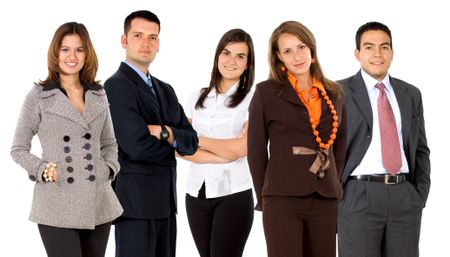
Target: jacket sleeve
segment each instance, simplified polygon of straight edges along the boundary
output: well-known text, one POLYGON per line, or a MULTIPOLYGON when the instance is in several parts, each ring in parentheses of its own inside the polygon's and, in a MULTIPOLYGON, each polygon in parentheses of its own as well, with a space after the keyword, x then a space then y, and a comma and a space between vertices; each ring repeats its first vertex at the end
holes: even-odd
MULTIPOLYGON (((100 138, 101 152, 102 157, 106 164, 110 169, 111 173, 110 176, 112 180, 120 169, 120 165, 118 161, 118 148, 113 128, 111 116, 109 108, 106 108, 106 116, 100 138)), ((105 104, 108 105, 108 102, 105 95, 105 104)))
POLYGON ((261 211, 262 209, 262 189, 264 184, 265 174, 268 158, 268 152, 267 148, 268 140, 268 135, 264 112, 264 104, 260 89, 257 87, 249 107, 248 136, 247 135, 248 149, 248 153, 247 158, 252 178, 257 199, 257 204, 255 209, 261 211))
POLYGON ((342 174, 344 167, 346 159, 346 144, 347 128, 347 124, 345 106, 342 99, 339 100, 339 106, 341 106, 340 111, 338 115, 340 119, 338 130, 336 135, 336 139, 333 145, 333 151, 335 159, 336 167, 338 178, 340 178, 342 174))
POLYGON ((180 113, 179 115, 180 119, 179 123, 175 126, 171 128, 173 133, 176 140, 177 145, 176 150, 181 156, 194 154, 197 150, 198 146, 198 139, 196 131, 193 128, 186 116, 181 105, 178 103, 180 113))
POLYGON ((417 146, 415 154, 415 163, 413 172, 417 190, 423 199, 425 204, 427 200, 430 188, 431 182, 430 175, 431 169, 430 158, 430 150, 427 145, 427 141, 425 129, 425 124, 423 112, 423 107, 422 100, 420 92, 418 92, 418 99, 416 99, 418 104, 418 114, 417 121, 419 122, 419 126, 417 146))
POLYGON ((35 85, 26 97, 22 107, 16 128, 10 153, 13 160, 25 169, 28 173, 30 180, 35 181, 42 181, 42 174, 45 168, 45 163, 42 159, 31 153, 32 139, 37 132, 41 121, 41 116, 39 102, 40 85, 35 85))
POLYGON ((106 80, 104 88, 107 93, 108 100, 110 104, 110 109, 115 135, 121 150, 132 160, 138 162, 142 162, 155 163, 163 165, 170 165, 173 163, 165 163, 164 160, 168 160, 167 155, 173 154, 173 150, 167 142, 162 142, 150 134, 146 123, 139 110, 138 101, 138 97, 130 86, 130 82, 124 79, 116 78, 106 80))

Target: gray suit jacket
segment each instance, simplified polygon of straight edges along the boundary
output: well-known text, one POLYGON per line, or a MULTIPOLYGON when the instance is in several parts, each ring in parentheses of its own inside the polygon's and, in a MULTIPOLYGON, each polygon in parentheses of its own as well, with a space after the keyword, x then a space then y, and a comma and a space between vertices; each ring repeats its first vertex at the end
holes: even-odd
MULTIPOLYGON (((403 145, 409 168, 408 180, 413 184, 423 200, 425 204, 430 188, 430 151, 427 145, 424 120, 421 94, 419 89, 401 80, 391 77, 390 81, 393 87, 399 106, 401 114, 403 145)), ((372 139, 372 134, 373 122, 372 111, 368 94, 365 84, 360 71, 357 74, 346 79, 339 81, 344 87, 346 95, 345 99, 347 118, 348 122, 347 127, 347 157, 343 173, 341 179, 341 183, 344 187, 351 173, 360 163, 366 153, 372 139)))
POLYGON ((49 85, 45 86, 35 85, 26 97, 18 122, 11 150, 11 157, 27 171, 30 179, 35 182, 35 188, 30 216, 30 220, 37 223, 58 227, 84 229, 92 229, 97 225, 112 221, 121 214, 123 210, 110 185, 111 180, 120 167, 117 158, 117 146, 114 134, 105 91, 98 85, 86 85, 84 115, 78 113, 61 90, 59 85, 49 85), (42 181, 42 174, 47 162, 53 162, 57 164, 58 177, 56 182, 50 183, 42 181), (30 153, 32 139, 36 133, 39 138, 42 150, 42 158, 30 153))

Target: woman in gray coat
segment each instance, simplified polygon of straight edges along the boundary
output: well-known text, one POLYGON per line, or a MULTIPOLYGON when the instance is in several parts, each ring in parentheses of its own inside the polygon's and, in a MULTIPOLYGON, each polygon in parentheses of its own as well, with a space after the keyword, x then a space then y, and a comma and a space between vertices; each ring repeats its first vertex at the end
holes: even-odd
POLYGON ((108 239, 111 222, 121 214, 123 210, 112 189, 110 183, 120 168, 117 159, 117 147, 105 92, 99 83, 95 81, 98 65, 98 60, 87 30, 83 24, 71 22, 60 26, 55 33, 48 51, 48 75, 46 79, 35 84, 25 99, 17 126, 11 151, 12 158, 28 172, 28 176, 35 184, 30 220, 37 223, 48 256, 67 257, 96 256, 104 256, 108 239), (42 150, 42 157, 30 153, 32 139, 36 133, 39 138, 42 150))

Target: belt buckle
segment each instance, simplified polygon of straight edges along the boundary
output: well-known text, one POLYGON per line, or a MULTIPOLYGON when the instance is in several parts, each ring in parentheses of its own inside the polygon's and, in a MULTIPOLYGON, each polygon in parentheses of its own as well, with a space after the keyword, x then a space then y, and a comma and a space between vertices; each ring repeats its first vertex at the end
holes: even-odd
POLYGON ((384 184, 389 185, 399 184, 398 183, 398 176, 394 176, 386 175, 384 177, 384 184), (395 177, 395 181, 393 182, 392 182, 388 179, 391 177, 395 177))

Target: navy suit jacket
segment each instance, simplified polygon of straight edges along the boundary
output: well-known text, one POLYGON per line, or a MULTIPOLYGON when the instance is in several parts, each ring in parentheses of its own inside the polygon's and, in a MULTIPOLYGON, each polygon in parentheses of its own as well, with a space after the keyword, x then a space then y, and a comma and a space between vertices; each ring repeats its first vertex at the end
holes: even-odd
MULTIPOLYGON (((399 105, 402 120, 401 123, 402 127, 403 147, 407 159, 409 171, 408 180, 413 184, 425 203, 430 189, 430 151, 427 145, 423 112, 422 98, 419 89, 401 80, 391 77, 389 78, 399 105)), ((360 72, 357 74, 338 82, 344 86, 346 96, 345 101, 348 122, 347 127, 347 156, 341 180, 342 187, 347 182, 351 173, 361 162, 367 151, 372 139, 373 117, 367 88, 360 72)))
POLYGON ((115 134, 119 147, 119 160, 121 169, 114 183, 114 189, 124 209, 123 217, 138 219, 153 219, 169 217, 171 211, 176 211, 176 161, 174 148, 168 142, 159 140, 150 134, 147 125, 154 124, 162 124, 170 126, 175 137, 177 146, 176 151, 181 155, 189 155, 196 152, 198 144, 198 139, 194 130, 186 117, 173 89, 170 85, 152 77, 152 81, 156 96, 150 91, 147 85, 137 73, 125 63, 121 63, 119 70, 105 82, 105 89, 108 97, 115 134))

